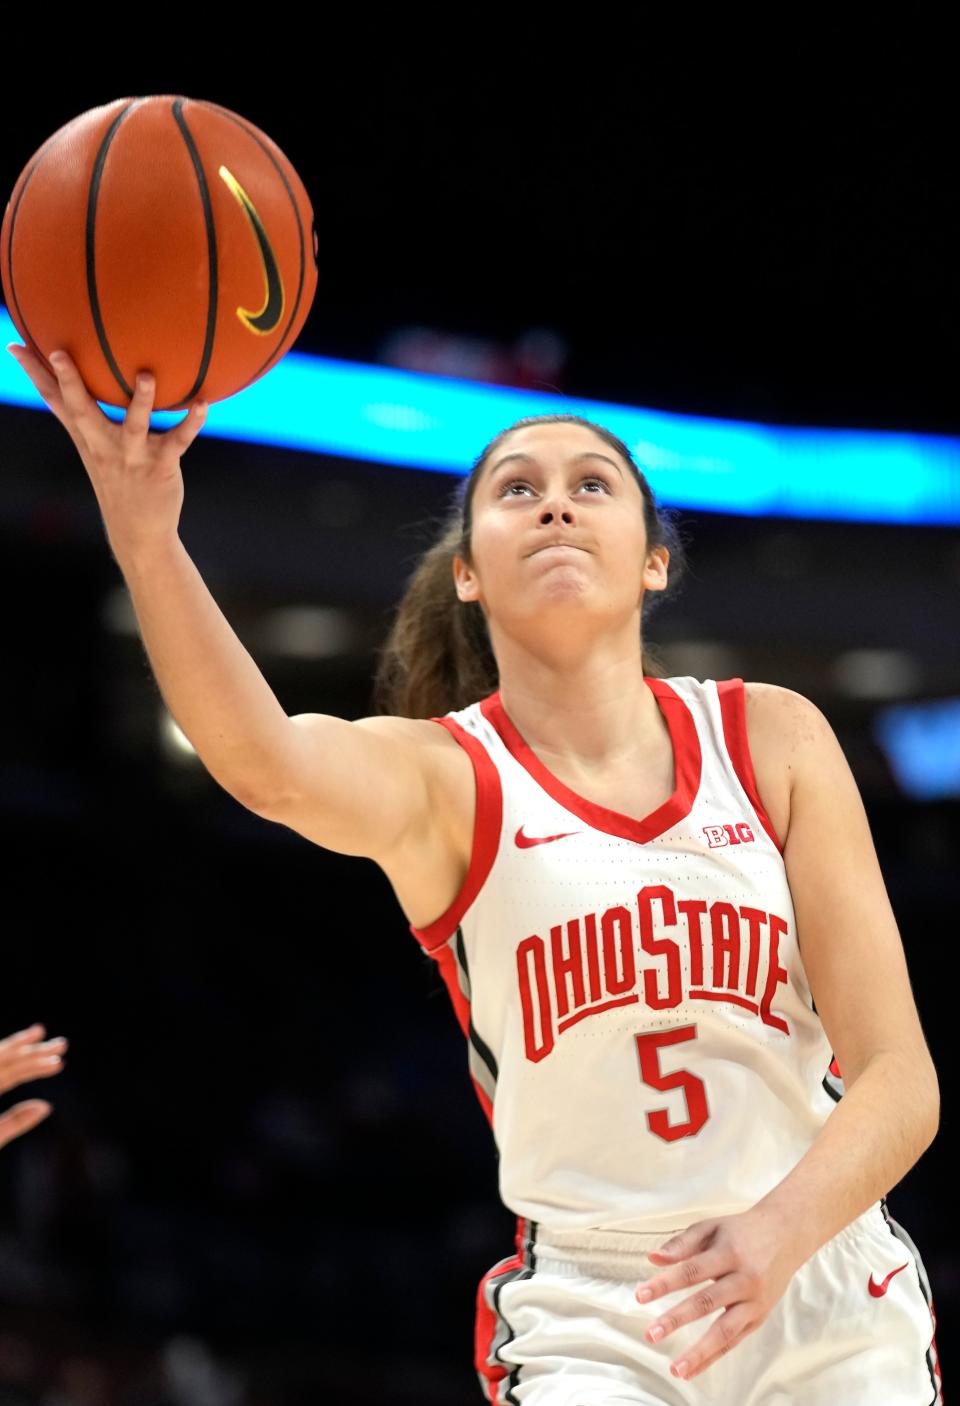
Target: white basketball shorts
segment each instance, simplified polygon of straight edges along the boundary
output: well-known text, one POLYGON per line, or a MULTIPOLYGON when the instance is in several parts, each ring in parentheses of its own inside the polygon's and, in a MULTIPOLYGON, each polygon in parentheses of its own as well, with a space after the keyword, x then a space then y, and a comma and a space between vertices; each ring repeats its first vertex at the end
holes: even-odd
POLYGON ((915 1245, 881 1200, 822 1246, 797 1272, 764 1323, 693 1379, 685 1381, 670 1375, 669 1366, 699 1341, 724 1309, 692 1321, 653 1345, 643 1335, 655 1319, 696 1291, 694 1285, 641 1306, 634 1297, 638 1285, 662 1271, 644 1257, 677 1231, 642 1234, 596 1230, 553 1232, 533 1221, 518 1220, 517 1254, 498 1262, 481 1278, 477 1299, 475 1364, 483 1392, 492 1406, 879 1406, 942 1406, 941 1382, 934 1335, 936 1323, 928 1278, 915 1245))

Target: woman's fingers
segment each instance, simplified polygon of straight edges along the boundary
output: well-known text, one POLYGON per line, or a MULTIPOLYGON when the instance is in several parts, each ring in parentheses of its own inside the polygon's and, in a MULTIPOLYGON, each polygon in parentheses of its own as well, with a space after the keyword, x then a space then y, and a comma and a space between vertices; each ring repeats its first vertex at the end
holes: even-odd
POLYGON ((125 416, 122 427, 125 436, 135 439, 144 439, 150 430, 150 416, 153 406, 155 387, 153 375, 148 371, 142 371, 136 376, 134 392, 125 416))
POLYGON ((50 353, 49 361, 54 370, 67 416, 72 426, 81 429, 89 429, 93 420, 109 423, 88 391, 73 361, 65 351, 57 350, 50 353))
POLYGON ((26 1082, 58 1073, 63 1069, 63 1057, 67 1051, 69 1041, 64 1037, 55 1037, 48 1040, 37 1040, 38 1033, 43 1033, 43 1026, 35 1026, 0 1041, 0 1093, 26 1082))
MULTIPOLYGON (((7 349, 15 358, 53 411, 69 431, 90 431, 96 421, 110 424, 88 391, 74 363, 66 352, 58 350, 51 353, 50 362, 57 374, 51 375, 39 358, 27 348, 16 344, 8 344, 7 349)), ((131 439, 146 438, 150 431, 150 421, 155 393, 155 378, 150 371, 142 371, 136 376, 134 392, 122 424, 123 433, 131 439)), ((208 406, 206 402, 197 399, 191 404, 183 421, 166 432, 165 438, 174 448, 178 456, 182 455, 197 436, 205 420, 208 406)))
POLYGON ((65 1067, 63 1059, 58 1055, 39 1055, 18 1063, 14 1066, 8 1063, 0 1070, 0 1094, 6 1093, 23 1084, 52 1077, 61 1073, 65 1067))
POLYGON ((183 454, 193 441, 199 432, 205 420, 208 406, 206 402, 198 400, 192 403, 185 418, 177 425, 167 432, 169 442, 173 445, 178 458, 183 454))
POLYGON ((68 1050, 69 1043, 66 1037, 56 1037, 40 1042, 21 1042, 12 1048, 5 1049, 0 1056, 0 1064, 7 1066, 14 1060, 22 1062, 26 1060, 64 1054, 68 1050))
POLYGON ((4 1047, 17 1043, 21 1043, 26 1040, 43 1036, 46 1032, 46 1027, 39 1023, 37 1023, 27 1028, 13 1034, 0 1040, 0 1052, 4 1047))
POLYGON ((7 349, 24 371, 42 397, 59 416, 63 408, 63 402, 57 378, 49 372, 41 360, 26 347, 18 344, 8 344, 7 349))
POLYGON ((0 1146, 6 1145, 14 1138, 23 1134, 35 1126, 52 1111, 52 1106, 44 1100, 33 1099, 21 1102, 0 1116, 0 1146))
MULTIPOLYGON (((19 1073, 20 1077, 16 1080, 17 1084, 28 1082, 34 1079, 51 1077, 61 1072, 64 1066, 61 1056, 57 1054, 45 1054, 33 1057, 29 1063, 19 1073)), ((9 1087, 14 1087, 13 1083, 9 1087)))
POLYGON ((41 359, 26 348, 8 343, 8 349, 21 366, 51 410, 67 431, 82 457, 90 430, 96 428, 90 413, 92 407, 103 424, 109 424, 86 389, 70 358, 63 352, 52 352, 49 360, 54 369, 54 376, 49 372, 41 359))

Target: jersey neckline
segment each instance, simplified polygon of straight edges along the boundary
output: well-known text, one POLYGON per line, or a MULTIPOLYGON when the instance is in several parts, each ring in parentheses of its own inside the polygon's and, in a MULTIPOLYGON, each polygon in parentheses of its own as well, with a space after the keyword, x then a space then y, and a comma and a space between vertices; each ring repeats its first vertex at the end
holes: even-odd
POLYGON ((480 711, 495 730, 510 753, 545 791, 567 809, 594 828, 633 841, 643 843, 658 837, 689 814, 699 789, 702 770, 702 753, 696 723, 685 699, 665 680, 644 676, 644 682, 651 690, 667 724, 673 749, 675 784, 673 794, 658 808, 643 818, 628 816, 593 802, 575 792, 552 773, 528 745, 503 708, 499 689, 480 702, 480 711))

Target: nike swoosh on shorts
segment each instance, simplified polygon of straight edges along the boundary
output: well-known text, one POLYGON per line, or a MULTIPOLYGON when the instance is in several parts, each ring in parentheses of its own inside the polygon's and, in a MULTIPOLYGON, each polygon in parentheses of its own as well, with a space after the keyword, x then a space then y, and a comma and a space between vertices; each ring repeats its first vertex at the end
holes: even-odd
POLYGON ((875 1283, 873 1275, 871 1273, 868 1283, 869 1294, 874 1297, 880 1297, 885 1295, 891 1279, 903 1269, 907 1268, 907 1262, 898 1268, 890 1272, 880 1284, 875 1283))

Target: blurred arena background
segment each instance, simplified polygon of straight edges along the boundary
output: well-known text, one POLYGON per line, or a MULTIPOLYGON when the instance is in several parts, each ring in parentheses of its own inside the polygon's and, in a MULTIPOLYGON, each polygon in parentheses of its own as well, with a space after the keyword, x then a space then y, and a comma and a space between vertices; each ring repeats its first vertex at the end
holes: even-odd
MULTIPOLYGON (((409 38, 397 58, 303 61, 303 73, 253 85, 224 61, 189 67, 175 54, 86 67, 41 96, 25 86, 7 113, 0 165, 2 200, 41 141, 79 112, 119 96, 167 92, 210 98, 253 120, 286 151, 312 195, 321 250, 318 296, 295 355, 414 374, 413 399, 446 376, 485 396, 506 388, 754 426, 768 450, 784 427, 909 433, 912 460, 889 467, 879 438, 835 462, 820 498, 725 499, 688 509, 651 467, 653 490, 682 511, 692 570, 682 593, 649 626, 670 673, 766 680, 806 693, 832 721, 861 788, 944 1096, 941 1135, 888 1201, 918 1245, 931 1277, 948 1384, 960 1289, 950 1171, 952 967, 960 829, 960 463, 958 197, 943 90, 909 60, 870 77, 838 64, 703 79, 649 53, 631 76, 581 53, 560 65, 541 54, 533 25, 471 72, 432 62, 409 38), (912 494, 933 454, 941 466, 927 495, 912 494)), ((39 1021, 71 1041, 63 1074, 6 1097, 46 1096, 55 1110, 40 1127, 0 1151, 0 1406, 297 1406, 308 1401, 454 1406, 482 1399, 472 1366, 474 1298, 481 1273, 512 1248, 515 1219, 498 1203, 495 1146, 467 1075, 465 1045, 436 970, 419 952, 382 874, 371 862, 334 855, 244 810, 210 778, 165 713, 81 462, 53 416, 14 399, 30 387, 7 353, 0 379, 0 599, 3 615, 0 836, 3 858, 0 1035, 39 1021)), ((406 579, 457 483, 455 470, 417 463, 402 421, 387 419, 382 456, 220 436, 212 419, 186 457, 182 541, 286 710, 367 716, 375 654, 406 579)), ((821 440, 789 472, 822 475, 821 440)), ((328 410, 321 394, 298 411, 321 428, 328 410)), ((463 469, 487 441, 463 437, 463 469)))

